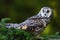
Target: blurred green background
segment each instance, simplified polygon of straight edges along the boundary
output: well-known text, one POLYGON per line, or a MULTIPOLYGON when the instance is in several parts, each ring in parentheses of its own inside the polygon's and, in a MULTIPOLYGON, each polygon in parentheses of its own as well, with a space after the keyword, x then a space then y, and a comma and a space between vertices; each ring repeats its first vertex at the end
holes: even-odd
POLYGON ((60 4, 59 6, 60 0, 0 0, 0 21, 2 18, 6 18, 7 17, 13 19, 9 22, 18 23, 23 22, 25 20, 29 17, 34 15, 38 13, 42 7, 47 6, 47 7, 51 7, 53 10, 53 19, 52 20, 47 27, 42 33, 43 34, 54 34, 56 32, 60 32, 60 4))

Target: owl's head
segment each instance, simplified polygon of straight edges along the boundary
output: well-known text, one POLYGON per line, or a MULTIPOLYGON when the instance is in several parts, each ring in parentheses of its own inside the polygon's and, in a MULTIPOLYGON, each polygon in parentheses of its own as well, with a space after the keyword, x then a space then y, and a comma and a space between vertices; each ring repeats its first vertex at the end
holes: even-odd
POLYGON ((45 7, 41 8, 40 12, 37 14, 40 15, 42 17, 47 17, 47 18, 51 16, 52 14, 52 9, 48 7, 45 7))

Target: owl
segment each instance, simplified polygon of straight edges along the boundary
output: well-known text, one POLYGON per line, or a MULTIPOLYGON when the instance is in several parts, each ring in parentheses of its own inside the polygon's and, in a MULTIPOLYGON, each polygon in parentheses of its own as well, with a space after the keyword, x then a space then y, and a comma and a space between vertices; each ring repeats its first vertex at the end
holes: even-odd
POLYGON ((6 26, 8 28, 9 28, 13 27, 17 29, 21 29, 25 30, 29 32, 33 32, 35 36, 36 35, 37 35, 43 31, 46 27, 50 21, 52 17, 52 9, 48 7, 42 7, 38 14, 35 15, 26 19, 24 22, 17 24, 16 22, 15 24, 11 23, 7 23, 6 26))

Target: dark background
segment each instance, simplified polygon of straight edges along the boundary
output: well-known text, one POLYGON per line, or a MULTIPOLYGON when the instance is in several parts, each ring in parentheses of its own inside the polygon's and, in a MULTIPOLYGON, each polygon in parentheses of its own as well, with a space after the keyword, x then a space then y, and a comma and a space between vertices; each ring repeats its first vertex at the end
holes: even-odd
POLYGON ((56 32, 60 32, 60 4, 59 6, 60 2, 59 0, 0 0, 0 20, 3 18, 7 18, 5 17, 11 18, 11 21, 9 22, 18 23, 23 22, 25 20, 29 17, 34 15, 38 13, 42 7, 47 6, 47 7, 51 7, 53 10, 53 18, 51 22, 50 24, 49 22, 49 24, 45 30, 43 30, 45 31, 41 33, 44 34, 54 34, 56 32))

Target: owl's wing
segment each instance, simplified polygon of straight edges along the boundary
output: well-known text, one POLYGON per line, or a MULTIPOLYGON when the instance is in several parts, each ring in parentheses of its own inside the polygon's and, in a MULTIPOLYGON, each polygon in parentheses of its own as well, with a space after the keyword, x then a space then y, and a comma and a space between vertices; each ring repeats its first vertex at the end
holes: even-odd
POLYGON ((19 28, 20 26, 22 30, 23 29, 25 28, 25 30, 29 31, 33 31, 36 35, 37 34, 42 31, 43 31, 43 30, 45 27, 45 21, 43 19, 37 18, 33 17, 35 18, 31 17, 29 18, 25 21, 19 24, 19 28))

